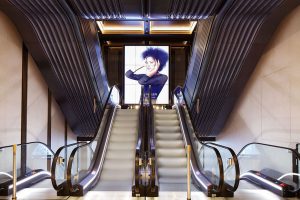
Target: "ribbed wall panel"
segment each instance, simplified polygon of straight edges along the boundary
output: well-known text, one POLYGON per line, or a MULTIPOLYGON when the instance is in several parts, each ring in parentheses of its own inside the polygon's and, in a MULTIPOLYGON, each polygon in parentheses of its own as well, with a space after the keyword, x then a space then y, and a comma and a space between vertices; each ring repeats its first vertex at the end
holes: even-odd
MULTIPOLYGON (((178 0, 171 0, 169 4, 168 17, 170 19, 191 20, 205 19, 207 17, 216 15, 224 2, 224 0, 184 0, 186 1, 178 0)), ((153 1, 156 2, 158 1, 153 1)))
POLYGON ((108 96, 109 91, 108 88, 108 82, 103 61, 103 59, 100 44, 98 38, 98 34, 95 21, 81 19, 80 22, 82 26, 84 37, 86 42, 92 65, 93 71, 95 75, 96 82, 100 91, 101 102, 100 102, 103 107, 108 96))
POLYGON ((77 15, 85 19, 106 20, 122 20, 128 18, 142 19, 142 8, 141 1, 139 0, 68 0, 68 1, 77 15))
MULTIPOLYGON (((82 136, 93 136, 98 126, 100 117, 101 110, 99 109, 94 115, 93 110, 93 98, 98 96, 97 91, 94 86, 94 81, 89 72, 88 61, 84 59, 83 51, 87 51, 79 45, 83 38, 78 38, 74 29, 74 21, 72 21, 58 1, 40 0, 28 0, 24 1, 20 0, 10 0, 9 2, 15 6, 22 13, 27 17, 30 22, 30 24, 36 33, 41 46, 44 50, 54 72, 60 89, 64 91, 64 97, 57 100, 60 105, 68 105, 66 106, 61 106, 65 116, 74 132, 82 136)), ((37 65, 43 70, 42 62, 37 65)), ((56 91, 52 91, 55 96, 56 91)))
MULTIPOLYGON (((184 94, 185 94, 186 98, 191 99, 187 101, 191 103, 192 96, 193 98, 194 93, 199 74, 202 61, 204 55, 208 40, 210 31, 212 25, 213 19, 213 17, 212 17, 205 20, 199 20, 198 23, 197 29, 195 34, 195 38, 193 44, 192 52, 189 64, 186 78, 184 94)), ((190 103, 188 106, 191 107, 190 103)))
MULTIPOLYGON (((288 2, 284 0, 257 0, 237 1, 229 1, 224 7, 219 16, 216 17, 202 62, 200 64, 191 60, 189 68, 193 72, 191 76, 187 78, 184 90, 187 102, 190 107, 191 115, 194 125, 199 136, 216 136, 222 129, 224 125, 220 121, 226 121, 227 118, 240 91, 234 91, 238 84, 239 77, 249 78, 251 71, 255 68, 255 64, 249 66, 245 62, 251 52, 255 51, 255 46, 257 42, 257 38, 264 37, 262 34, 270 36, 275 29, 273 24, 271 30, 267 30, 263 33, 259 33, 263 26, 270 26, 264 22, 272 15, 276 15, 275 10, 284 3, 288 2), (199 113, 196 112, 196 104, 198 98, 200 105, 199 113), (194 90, 194 94, 192 94, 193 83, 196 85, 194 90), (249 71, 248 77, 245 77, 245 71, 249 71), (193 71, 196 68, 201 69, 193 71), (230 101, 232 105, 227 104, 230 101)), ((265 46, 268 40, 265 39, 260 41, 260 46, 265 46)), ((295 2, 289 5, 291 10, 296 4, 297 0, 289 2, 295 2)), ((256 57, 252 57, 253 60, 258 61, 260 55, 256 55, 256 57)), ((278 24, 280 19, 279 18, 273 23, 278 24)), ((203 56, 203 53, 198 52, 199 56, 203 56)), ((257 51, 263 52, 260 47, 257 51)))

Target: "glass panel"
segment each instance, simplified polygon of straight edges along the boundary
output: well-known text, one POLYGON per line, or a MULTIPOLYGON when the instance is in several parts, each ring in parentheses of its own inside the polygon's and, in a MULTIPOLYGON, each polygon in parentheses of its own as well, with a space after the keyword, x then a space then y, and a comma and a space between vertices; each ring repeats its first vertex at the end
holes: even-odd
POLYGON ((65 147, 60 151, 57 162, 55 166, 55 180, 57 185, 59 185, 66 181, 67 179, 66 173, 67 171, 68 157, 69 159, 70 155, 75 148, 79 146, 85 144, 83 143, 78 143, 73 145, 65 147))
MULTIPOLYGON (((53 158, 53 153, 46 145, 39 143, 30 143, 32 144, 25 145, 21 145, 17 147, 18 152, 21 152, 22 148, 23 148, 24 151, 26 148, 26 173, 29 173, 33 171, 34 170, 42 170, 47 171, 48 161, 51 163, 53 158)), ((18 153, 18 155, 22 155, 19 153, 18 153)))
MULTIPOLYGON (((102 137, 106 127, 106 122, 109 116, 108 116, 110 108, 110 106, 108 106, 105 110, 98 132, 94 139, 94 140, 89 143, 84 145, 80 145, 80 146, 76 151, 74 155, 71 170, 71 181, 72 185, 79 183, 89 172, 89 170, 92 166, 94 155, 96 159, 97 154, 96 156, 94 153, 96 150, 96 148, 99 148, 99 144, 101 143, 102 137)), ((72 149, 70 152, 76 147, 72 147, 72 149)), ((64 178, 65 182, 66 178, 64 178)))
POLYGON ((299 159, 298 154, 290 149, 273 146, 262 144, 255 143, 248 145, 239 153, 238 158, 240 165, 241 176, 248 171, 253 170, 262 174, 269 177, 279 180, 291 186, 295 189, 299 189, 299 173, 294 171, 293 170, 293 163, 298 163, 299 163, 299 159), (296 161, 292 162, 295 157, 296 161))
POLYGON ((194 133, 194 132, 191 120, 188 113, 187 107, 183 105, 186 122, 187 127, 189 132, 193 147, 194 153, 196 157, 197 162, 200 169, 199 169, 210 181, 216 188, 213 189, 217 190, 220 186, 220 177, 221 175, 218 157, 216 153, 217 149, 210 147, 199 142, 194 133))
POLYGON ((71 173, 71 177, 72 185, 74 185, 78 183, 89 173, 89 169, 91 166, 92 161, 94 154, 89 144, 81 147, 77 150, 75 156, 74 154, 74 159, 72 163, 71 173))
POLYGON ((213 148, 210 148, 201 144, 198 140, 194 140, 193 143, 194 143, 193 146, 197 162, 201 172, 209 179, 211 183, 215 185, 217 187, 219 187, 220 177, 219 164, 217 155, 213 148))
POLYGON ((230 151, 230 150, 224 147, 218 146, 213 144, 209 144, 209 145, 213 145, 219 152, 221 156, 223 164, 224 176, 224 182, 232 187, 234 187, 236 182, 237 177, 236 170, 236 164, 238 164, 234 162, 233 156, 230 151))
MULTIPOLYGON (((13 149, 11 145, 10 147, 8 147, 0 149, 0 159, 1 163, 0 168, 0 184, 4 183, 10 180, 12 180, 13 158, 13 149)), ((20 169, 20 162, 18 159, 17 165, 17 169, 20 169)), ((19 177, 20 171, 20 170, 17 170, 17 174, 19 177)))
MULTIPOLYGON (((53 158, 53 153, 45 144, 37 142, 22 144, 17 145, 16 153, 17 169, 17 176, 18 178, 27 174, 27 175, 31 173, 33 174, 38 171, 42 171, 46 172, 50 177, 50 173, 48 169, 48 163, 51 163, 53 158), (22 152, 26 154, 26 160, 22 163, 26 163, 25 170, 25 174, 21 174, 21 156, 22 152)), ((1 162, 0 169, 0 184, 12 180, 13 162, 13 146, 9 146, 0 149, 0 158, 1 162)))

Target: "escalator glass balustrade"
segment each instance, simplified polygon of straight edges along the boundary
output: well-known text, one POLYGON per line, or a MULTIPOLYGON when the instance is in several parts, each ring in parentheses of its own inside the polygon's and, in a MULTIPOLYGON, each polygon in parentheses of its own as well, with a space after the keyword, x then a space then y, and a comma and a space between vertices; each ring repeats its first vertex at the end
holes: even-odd
POLYGON ((299 182, 300 178, 300 175, 297 169, 297 164, 300 160, 300 156, 294 149, 283 147, 259 143, 251 143, 242 148, 238 155, 238 161, 239 159, 241 173, 240 178, 249 182, 257 186, 271 191, 280 196, 285 197, 293 197, 299 195, 299 190, 300 186, 299 182))
MULTIPOLYGON (((51 175, 50 170, 50 165, 52 161, 54 153, 51 149, 48 148, 46 144, 39 142, 32 142, 30 143, 18 144, 16 151, 16 160, 17 190, 29 187, 46 179, 50 179, 51 175)), ((13 145, 10 146, 0 147, 0 158, 1 162, 0 169, 0 196, 6 196, 12 194, 13 184, 13 145)), ((59 173, 63 173, 63 169, 59 169, 59 173)))

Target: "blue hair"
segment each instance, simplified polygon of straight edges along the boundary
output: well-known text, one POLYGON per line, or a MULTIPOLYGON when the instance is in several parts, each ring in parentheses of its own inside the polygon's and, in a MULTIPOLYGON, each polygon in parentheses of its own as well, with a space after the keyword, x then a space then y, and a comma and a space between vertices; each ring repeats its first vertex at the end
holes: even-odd
POLYGON ((168 55, 168 53, 159 48, 155 48, 149 47, 151 48, 147 48, 142 54, 143 59, 147 58, 148 57, 152 57, 157 60, 159 60, 160 64, 159 69, 158 67, 158 71, 161 71, 165 66, 169 58, 168 55))

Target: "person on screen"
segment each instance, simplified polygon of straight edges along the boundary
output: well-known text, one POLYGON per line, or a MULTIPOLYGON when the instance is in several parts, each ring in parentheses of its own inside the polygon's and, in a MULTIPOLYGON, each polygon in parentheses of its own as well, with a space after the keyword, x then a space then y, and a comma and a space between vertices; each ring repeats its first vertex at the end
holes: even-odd
POLYGON ((168 79, 168 76, 164 74, 160 74, 160 73, 166 65, 166 64, 168 60, 168 53, 159 48, 154 48, 150 47, 152 48, 148 48, 142 53, 142 57, 144 60, 143 65, 134 71, 130 70, 128 70, 125 74, 126 77, 130 79, 137 80, 140 85, 144 85, 145 91, 145 93, 148 93, 149 89, 149 85, 151 85, 151 87, 152 99, 156 100, 168 79), (142 68, 146 68, 146 74, 136 74, 136 72, 142 68))

